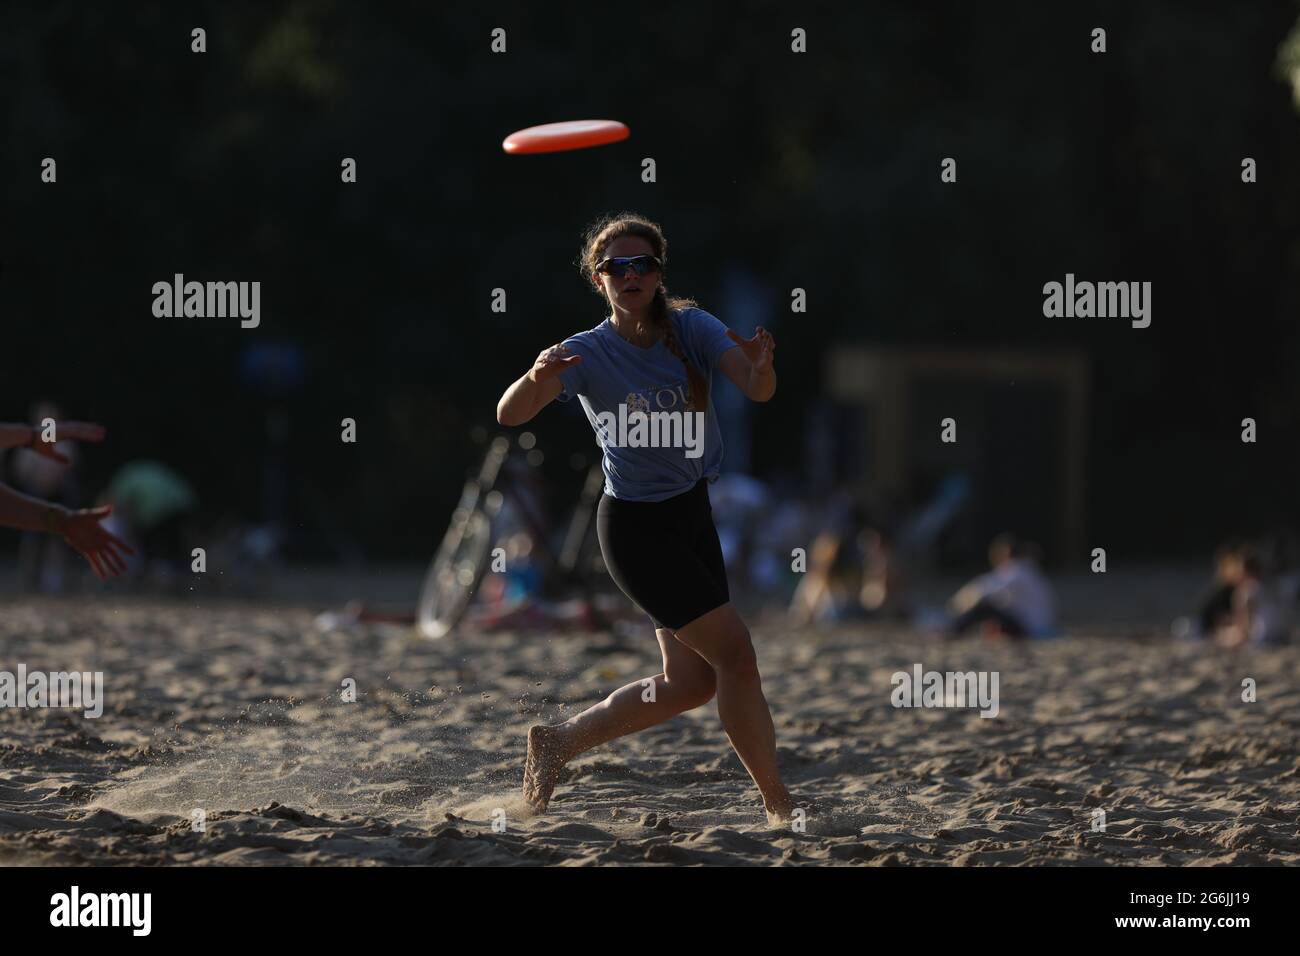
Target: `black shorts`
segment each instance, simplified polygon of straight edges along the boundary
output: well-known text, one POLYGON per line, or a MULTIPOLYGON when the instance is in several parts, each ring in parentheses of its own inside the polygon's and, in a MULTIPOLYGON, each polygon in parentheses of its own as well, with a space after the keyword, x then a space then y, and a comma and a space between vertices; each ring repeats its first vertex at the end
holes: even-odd
POLYGON ((597 532, 606 567, 615 583, 652 621, 655 627, 675 630, 730 601, 722 550, 713 520, 706 479, 701 479, 691 490, 660 502, 626 501, 602 494, 597 510, 597 532))

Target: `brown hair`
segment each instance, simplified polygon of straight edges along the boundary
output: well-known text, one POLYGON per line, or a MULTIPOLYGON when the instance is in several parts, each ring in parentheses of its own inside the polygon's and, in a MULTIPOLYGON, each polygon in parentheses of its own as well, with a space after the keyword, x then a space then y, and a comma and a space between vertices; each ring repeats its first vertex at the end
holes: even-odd
POLYGON ((589 283, 609 244, 622 237, 633 236, 643 238, 651 245, 654 255, 661 261, 660 282, 651 304, 649 314, 651 326, 663 332, 665 346, 685 365, 691 398, 690 406, 693 411, 704 411, 707 407, 709 392, 708 379, 688 360, 672 325, 670 312, 699 306, 694 299, 668 296, 665 283, 667 264, 667 242, 659 225, 635 213, 626 212, 605 216, 593 223, 585 232, 577 263, 584 280, 589 283))

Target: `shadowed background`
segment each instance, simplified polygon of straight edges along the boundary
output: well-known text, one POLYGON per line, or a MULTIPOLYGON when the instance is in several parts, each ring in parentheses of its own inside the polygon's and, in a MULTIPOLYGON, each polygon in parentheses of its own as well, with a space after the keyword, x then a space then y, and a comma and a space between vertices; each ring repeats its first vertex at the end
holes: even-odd
MULTIPOLYGON (((1081 354, 1087 367, 1085 540, 1130 555, 1202 557, 1222 536, 1296 522, 1295 362, 1300 346, 1300 135, 1286 64, 1294 68, 1296 5, 1074 4, 1070 9, 957 7, 919 17, 908 3, 855 7, 755 4, 722 19, 685 4, 613 13, 502 3, 448 10, 433 5, 303 2, 260 5, 138 3, 129 12, 72 3, 7 6, 0 31, 3 221, 0 290, 4 335, 0 420, 24 420, 39 397, 110 429, 107 444, 81 449, 88 497, 127 459, 162 458, 195 485, 205 521, 266 518, 269 409, 279 408, 280 502, 294 531, 286 550, 296 561, 426 560, 438 540, 467 469, 479 460, 470 429, 491 426, 499 394, 547 346, 600 321, 604 310, 573 268, 582 227, 603 212, 632 209, 662 223, 670 243, 667 286, 729 322, 727 285, 737 274, 766 306, 781 350, 777 399, 752 411, 750 471, 814 482, 821 464, 804 453, 811 422, 825 417, 827 357, 848 346, 1081 354), (1153 325, 1140 331, 1123 319, 1044 319, 1041 286, 1070 272, 1080 279, 1153 282, 1153 325), (151 286, 180 272, 188 279, 261 281, 262 325, 246 331, 233 319, 154 318, 151 286), (580 117, 615 117, 631 127, 630 141, 601 149, 538 157, 505 156, 499 141, 520 126, 580 117), (304 360, 302 386, 277 397, 249 387, 238 368, 252 342, 297 345, 304 360), (1238 440, 1244 416, 1258 420, 1258 445, 1238 440), (790 53, 791 28, 808 30, 808 54, 790 53), (1089 52, 1092 27, 1107 28, 1108 53, 1089 52), (789 292, 807 290, 808 314, 789 314, 789 292), (943 157, 958 160, 958 183, 938 181, 943 157), (1258 160, 1259 183, 1241 183, 1242 157, 1258 160), (58 184, 40 183, 40 161, 58 160, 58 184), (341 418, 357 419, 358 443, 339 441, 341 418), (339 182, 342 158, 357 159, 358 183, 339 182), (190 53, 190 29, 207 29, 207 53, 190 53), (641 159, 656 159, 658 182, 640 182, 641 159), (489 51, 493 28, 506 29, 508 53, 489 51), (508 312, 490 311, 495 287, 507 290, 508 312)), ((558 482, 573 484, 570 454, 596 452, 577 403, 535 422, 558 482)), ((1030 466, 1012 427, 996 458, 1009 475, 1030 466)), ((928 419, 915 426, 924 441, 939 431, 928 419)))

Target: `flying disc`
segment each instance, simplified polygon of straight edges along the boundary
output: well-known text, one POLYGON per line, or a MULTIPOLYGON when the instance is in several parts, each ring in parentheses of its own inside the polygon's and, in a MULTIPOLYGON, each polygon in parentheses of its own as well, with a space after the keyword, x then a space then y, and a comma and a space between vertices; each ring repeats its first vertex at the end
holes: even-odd
POLYGON ((519 130, 506 137, 502 143, 504 151, 511 154, 533 154, 572 150, 604 145, 626 139, 629 135, 628 127, 621 122, 609 120, 577 120, 540 125, 519 130))

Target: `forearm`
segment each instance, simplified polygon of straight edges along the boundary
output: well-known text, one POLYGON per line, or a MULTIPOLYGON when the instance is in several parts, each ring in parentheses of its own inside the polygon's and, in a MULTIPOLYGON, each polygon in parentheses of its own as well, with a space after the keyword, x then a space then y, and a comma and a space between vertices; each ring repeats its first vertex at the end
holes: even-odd
POLYGON ((0 525, 27 531, 45 531, 59 534, 64 519, 68 513, 66 508, 21 493, 4 484, 0 484, 0 525))
POLYGON ((757 402, 766 402, 773 396, 776 386, 776 377, 774 367, 769 364, 765 371, 759 372, 751 365, 745 394, 751 400, 757 402))
POLYGON ((12 424, 0 423, 0 450, 25 446, 30 444, 36 433, 32 427, 24 424, 12 424))
POLYGON ((523 424, 532 419, 544 404, 540 386, 525 373, 507 389, 497 405, 497 419, 500 424, 510 426, 523 424))

